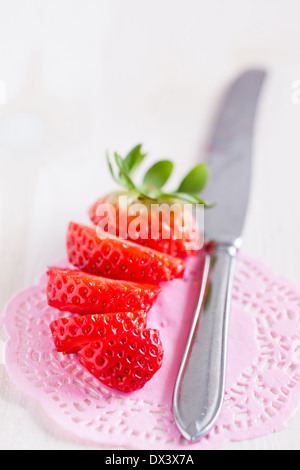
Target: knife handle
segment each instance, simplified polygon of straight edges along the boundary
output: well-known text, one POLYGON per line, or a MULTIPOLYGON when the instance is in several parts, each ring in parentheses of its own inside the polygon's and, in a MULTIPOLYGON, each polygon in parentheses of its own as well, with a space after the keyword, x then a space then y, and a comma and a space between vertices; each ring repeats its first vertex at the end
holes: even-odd
POLYGON ((183 436, 190 441, 197 441, 211 429, 219 413, 223 400, 226 365, 227 337, 227 331, 234 267, 237 251, 237 247, 225 244, 218 244, 209 252, 205 256, 202 285, 190 333, 175 387, 173 399, 173 410, 176 423, 183 436))

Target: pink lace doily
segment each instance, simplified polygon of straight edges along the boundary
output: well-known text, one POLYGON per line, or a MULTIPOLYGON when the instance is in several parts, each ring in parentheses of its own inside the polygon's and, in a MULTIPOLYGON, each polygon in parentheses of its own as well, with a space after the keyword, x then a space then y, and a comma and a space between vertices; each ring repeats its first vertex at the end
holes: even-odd
POLYGON ((300 289, 295 285, 277 276, 268 268, 256 260, 240 254, 237 263, 229 328, 228 368, 225 398, 222 410, 216 424, 208 435, 193 445, 182 438, 174 422, 172 414, 172 396, 176 376, 184 349, 199 289, 199 272, 201 260, 196 258, 189 259, 185 278, 165 284, 157 302, 150 311, 148 325, 160 330, 165 353, 163 366, 150 382, 141 390, 128 395, 108 389, 88 373, 79 362, 76 355, 64 355, 55 351, 48 324, 62 314, 47 305, 46 292, 46 275, 42 277, 39 284, 16 294, 7 305, 2 319, 2 323, 8 336, 5 352, 6 368, 13 381, 23 390, 40 402, 48 414, 62 427, 81 438, 108 448, 151 449, 216 449, 231 441, 237 441, 259 437, 283 429, 292 413, 297 409, 300 397, 300 289))

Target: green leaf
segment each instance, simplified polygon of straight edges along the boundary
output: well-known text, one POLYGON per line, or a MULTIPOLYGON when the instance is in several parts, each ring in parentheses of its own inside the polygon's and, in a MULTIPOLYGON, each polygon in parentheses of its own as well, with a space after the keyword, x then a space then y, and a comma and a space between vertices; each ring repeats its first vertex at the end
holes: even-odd
POLYGON ((114 152, 114 157, 118 167, 120 168, 118 169, 125 171, 124 162, 121 156, 116 152, 114 152))
POLYGON ((206 203, 203 199, 198 197, 198 196, 191 194, 175 192, 171 193, 161 193, 159 197, 161 199, 176 199, 182 201, 180 202, 185 202, 193 204, 200 204, 204 205, 205 208, 209 208, 214 206, 214 204, 210 204, 206 203))
POLYGON ((149 169, 146 173, 143 180, 143 187, 148 188, 159 188, 163 187, 168 180, 171 175, 174 166, 172 162, 168 160, 162 160, 157 162, 152 166, 149 169))
POLYGON ((177 192, 191 194, 198 194, 203 190, 206 185, 208 178, 208 170, 207 166, 203 163, 202 163, 195 166, 184 178, 181 182, 177 191, 177 192))
POLYGON ((174 197, 178 197, 178 198, 187 202, 198 204, 202 204, 206 206, 206 205, 205 201, 194 194, 185 193, 181 192, 175 192, 174 195, 174 197))
POLYGON ((138 144, 140 145, 135 146, 127 155, 123 161, 125 170, 128 175, 131 176, 142 162, 146 156, 147 154, 141 152, 142 146, 142 144, 138 144))
POLYGON ((129 176, 126 172, 124 168, 124 161, 120 155, 116 152, 114 152, 114 155, 116 163, 119 169, 119 175, 120 183, 126 187, 126 188, 131 190, 136 188, 133 182, 129 176))
POLYGON ((109 170, 113 179, 116 183, 120 184, 120 183, 119 179, 117 179, 114 173, 112 165, 110 159, 108 152, 106 152, 106 159, 108 164, 109 170))

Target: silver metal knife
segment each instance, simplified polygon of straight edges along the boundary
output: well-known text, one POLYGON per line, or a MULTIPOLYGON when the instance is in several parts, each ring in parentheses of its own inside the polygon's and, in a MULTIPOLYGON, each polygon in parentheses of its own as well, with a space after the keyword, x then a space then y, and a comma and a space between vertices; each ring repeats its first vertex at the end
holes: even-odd
POLYGON ((210 172, 210 179, 203 197, 208 201, 217 203, 213 207, 205 211, 204 222, 205 240, 210 248, 206 250, 201 290, 190 333, 174 390, 173 401, 174 419, 182 435, 190 441, 196 441, 209 432, 216 420, 222 407, 226 372, 227 330, 236 255, 241 245, 241 237, 247 206, 250 187, 252 144, 257 106, 266 75, 265 70, 249 70, 237 78, 232 84, 227 93, 215 126, 206 162, 210 172))

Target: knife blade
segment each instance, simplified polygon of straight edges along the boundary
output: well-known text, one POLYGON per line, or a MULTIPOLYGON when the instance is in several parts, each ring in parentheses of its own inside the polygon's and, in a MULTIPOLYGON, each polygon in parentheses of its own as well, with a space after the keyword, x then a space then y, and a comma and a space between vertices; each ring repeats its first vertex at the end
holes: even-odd
POLYGON ((265 70, 249 70, 238 77, 229 87, 215 124, 207 159, 210 176, 209 182, 203 196, 208 201, 215 202, 214 207, 206 210, 204 218, 205 240, 210 249, 206 250, 200 293, 187 343, 173 393, 173 411, 175 422, 182 435, 189 441, 196 441, 209 432, 217 419, 223 404, 226 370, 227 335, 232 286, 236 256, 242 242, 242 233, 248 202, 250 187, 253 138, 257 106, 266 75, 265 70))

